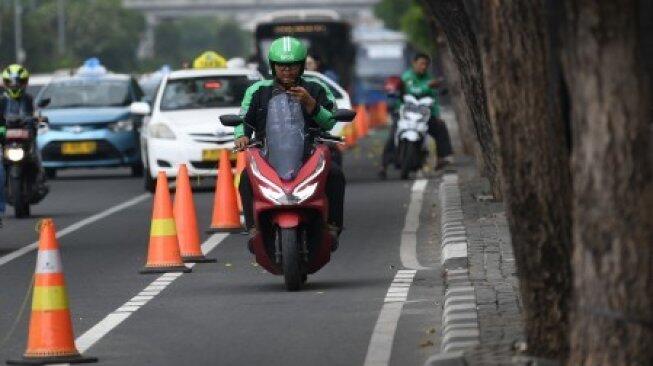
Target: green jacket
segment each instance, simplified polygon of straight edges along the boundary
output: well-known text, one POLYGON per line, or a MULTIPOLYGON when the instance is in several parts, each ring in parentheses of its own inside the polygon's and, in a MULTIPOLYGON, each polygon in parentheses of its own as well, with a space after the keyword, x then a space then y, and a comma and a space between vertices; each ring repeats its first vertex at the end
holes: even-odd
MULTIPOLYGON (((241 106, 240 115, 248 125, 256 127, 255 131, 243 124, 236 127, 234 133, 236 139, 243 136, 251 137, 252 133, 257 131, 257 136, 260 137, 264 134, 267 115, 268 104, 274 93, 280 88, 271 80, 261 80, 252 85, 246 90, 241 106)), ((304 117, 308 127, 317 127, 327 131, 333 128, 336 122, 333 117, 336 107, 335 99, 329 88, 319 80, 312 77, 302 76, 299 85, 307 89, 308 93, 317 101, 317 107, 313 113, 309 114, 304 111, 304 117)))
POLYGON ((432 107, 431 114, 434 117, 439 117, 440 113, 439 94, 436 88, 429 87, 429 82, 434 79, 430 74, 426 73, 422 75, 418 75, 412 70, 406 70, 401 77, 404 85, 404 93, 412 95, 419 98, 430 96, 435 100, 432 107))

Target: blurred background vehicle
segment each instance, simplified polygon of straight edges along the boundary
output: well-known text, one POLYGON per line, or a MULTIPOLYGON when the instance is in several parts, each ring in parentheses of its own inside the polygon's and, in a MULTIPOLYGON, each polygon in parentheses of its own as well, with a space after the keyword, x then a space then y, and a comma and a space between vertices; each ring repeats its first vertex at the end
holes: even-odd
POLYGON ((38 95, 37 102, 49 98, 51 103, 41 111, 50 121, 49 127, 42 127, 39 131, 38 145, 48 177, 54 178, 58 169, 90 167, 108 167, 129 166, 133 176, 139 176, 143 173, 139 150, 139 132, 143 116, 130 113, 130 104, 143 100, 144 94, 134 78, 126 74, 116 74, 107 72, 97 59, 89 59, 73 76, 57 78, 49 83, 38 95))
MULTIPOLYGON (((180 164, 187 164, 190 176, 215 176, 217 172, 217 164, 220 149, 232 149, 234 139, 233 128, 223 126, 219 121, 219 115, 238 113, 243 96, 248 86, 262 78, 258 71, 245 68, 230 68, 212 69, 191 69, 174 71, 164 77, 153 104, 150 117, 144 126, 141 138, 141 153, 145 166, 144 183, 146 190, 153 191, 157 173, 162 170, 170 177, 175 177, 180 164)), ((149 114, 150 110, 144 109, 142 114, 149 114)))

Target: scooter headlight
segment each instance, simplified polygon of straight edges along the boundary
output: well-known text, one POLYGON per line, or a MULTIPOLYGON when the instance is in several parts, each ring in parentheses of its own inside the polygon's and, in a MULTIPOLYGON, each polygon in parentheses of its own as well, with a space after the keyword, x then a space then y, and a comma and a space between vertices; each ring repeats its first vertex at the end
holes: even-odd
POLYGON ((5 149, 5 156, 6 156, 8 160, 15 162, 21 161, 24 157, 25 155, 25 151, 20 147, 9 147, 5 149))
POLYGON ((312 196, 315 193, 318 183, 316 182, 301 188, 303 189, 295 189, 292 196, 296 198, 298 203, 300 203, 306 200, 312 196))

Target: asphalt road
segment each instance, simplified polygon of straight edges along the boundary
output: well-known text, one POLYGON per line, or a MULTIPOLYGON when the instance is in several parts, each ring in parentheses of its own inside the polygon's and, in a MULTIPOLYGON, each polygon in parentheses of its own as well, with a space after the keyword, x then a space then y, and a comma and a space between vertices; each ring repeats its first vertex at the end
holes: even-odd
MULTIPOLYGON (((78 347, 108 365, 420 365, 439 348, 441 283, 434 230, 437 177, 429 178, 422 194, 410 193, 418 183, 398 180, 395 172, 388 181, 378 181, 376 172, 383 136, 381 132, 345 155, 345 171, 348 181, 346 200, 346 229, 342 235, 340 247, 328 265, 310 278, 302 292, 285 292, 282 278, 267 273, 255 265, 242 235, 203 236, 207 246, 215 246, 209 255, 218 258, 218 264, 197 264, 191 273, 176 278, 137 274, 145 261, 149 230, 152 198, 144 193, 140 179, 129 177, 127 169, 64 171, 59 178, 51 183, 51 194, 32 210, 36 218, 23 220, 5 218, 5 228, 0 230, 0 361, 21 355, 25 349, 30 302, 21 315, 21 306, 29 292, 36 256, 36 251, 15 252, 37 240, 36 223, 42 217, 53 217, 59 230, 75 225, 59 238, 78 347), (388 303, 386 296, 394 278, 407 278, 406 257, 401 255, 402 237, 417 236, 417 246, 407 250, 422 266, 410 281, 397 280, 410 290, 406 299, 388 303), (416 208, 409 222, 421 219, 417 232, 404 229, 411 201, 416 208), (123 305, 146 288, 145 296, 123 305), (394 310, 398 320, 394 326, 391 315, 394 310)), ((211 191, 194 194, 201 228, 208 228, 213 198, 211 191)))

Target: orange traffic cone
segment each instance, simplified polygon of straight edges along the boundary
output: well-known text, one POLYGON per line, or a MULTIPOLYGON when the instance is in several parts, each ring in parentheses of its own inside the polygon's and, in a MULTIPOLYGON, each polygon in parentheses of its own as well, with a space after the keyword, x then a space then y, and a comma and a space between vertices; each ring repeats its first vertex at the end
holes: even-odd
POLYGON ((183 262, 202 263, 216 262, 216 258, 207 258, 202 252, 200 244, 200 240, 195 207, 187 168, 185 164, 181 164, 179 167, 173 210, 176 226, 180 252, 183 262))
POLYGON ((246 169, 246 157, 245 152, 241 151, 237 153, 236 168, 236 173, 234 181, 234 185, 236 192, 238 208, 240 212, 243 212, 242 201, 240 195, 239 189, 238 189, 242 172, 246 169))
POLYGON ((365 104, 361 104, 357 107, 357 111, 356 118, 354 123, 356 130, 356 134, 359 140, 360 139, 366 136, 368 132, 368 118, 365 104))
POLYGON ((368 127, 371 128, 376 128, 379 124, 379 111, 378 106, 379 108, 379 103, 375 103, 370 106, 369 111, 369 117, 368 122, 369 120, 368 127))
POLYGON ((164 172, 159 172, 157 178, 157 184, 154 198, 154 202, 147 262, 144 268, 139 271, 143 274, 173 272, 191 272, 191 268, 186 267, 183 262, 181 257, 176 227, 168 185, 167 177, 164 172))
POLYGON ((32 311, 30 319, 27 349, 22 359, 18 360, 8 360, 6 364, 15 365, 41 365, 53 363, 84 363, 97 362, 98 358, 81 356, 75 346, 71 316, 68 306, 68 300, 58 243, 55 234, 55 225, 51 219, 44 219, 40 228, 39 247, 34 282, 34 287, 32 299, 32 311))
POLYGON ((214 202, 214 206, 211 225, 208 233, 223 232, 241 232, 243 229, 240 220, 240 215, 237 205, 236 191, 234 185, 234 179, 227 150, 221 150, 214 202))
POLYGON ((381 102, 380 102, 378 107, 379 109, 379 126, 386 126, 388 122, 389 118, 387 102, 383 101, 381 102))
POLYGON ((351 148, 355 146, 356 144, 356 139, 357 139, 355 126, 352 124, 348 124, 344 129, 345 138, 344 140, 346 149, 347 148, 351 148))

